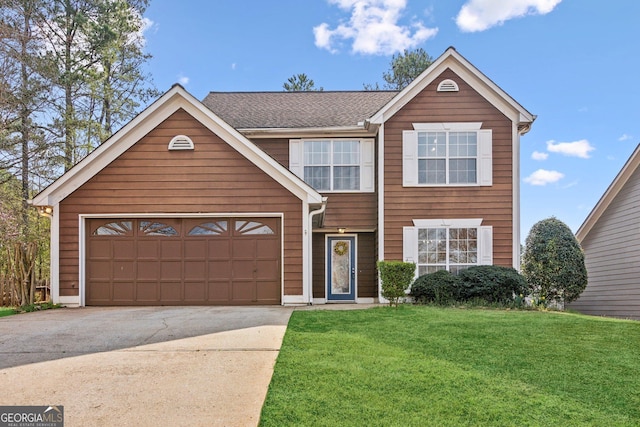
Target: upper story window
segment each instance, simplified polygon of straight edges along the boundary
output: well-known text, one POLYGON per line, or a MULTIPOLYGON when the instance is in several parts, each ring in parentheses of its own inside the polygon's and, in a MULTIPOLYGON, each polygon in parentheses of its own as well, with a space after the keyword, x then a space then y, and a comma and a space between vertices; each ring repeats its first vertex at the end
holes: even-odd
POLYGON ((307 140, 290 140, 290 169, 316 190, 323 192, 373 192, 374 180, 373 170, 374 166, 374 149, 373 140, 367 139, 311 139, 307 140))
POLYGON ((438 186, 449 185, 456 186, 479 185, 492 185, 492 134, 491 130, 480 129, 482 123, 443 123, 439 124, 414 124, 415 131, 403 131, 403 186, 438 186))

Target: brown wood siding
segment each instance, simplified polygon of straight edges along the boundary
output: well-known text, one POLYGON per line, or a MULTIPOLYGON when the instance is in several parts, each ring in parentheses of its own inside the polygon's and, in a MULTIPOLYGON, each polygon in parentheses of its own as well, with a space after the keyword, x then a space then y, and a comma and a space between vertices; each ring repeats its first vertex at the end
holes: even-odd
POLYGON ((60 296, 78 295, 78 214, 175 213, 284 213, 284 295, 302 295, 302 202, 296 197, 184 111, 179 110, 68 197, 60 203, 60 296), (189 136, 195 144, 195 151, 168 151, 167 146, 171 138, 179 133, 189 136))
POLYGON ((384 177, 385 195, 385 254, 384 259, 402 259, 402 226, 413 226, 412 219, 467 218, 483 218, 483 225, 493 225, 493 264, 512 267, 513 222, 512 145, 512 122, 451 70, 447 69, 419 94, 385 123, 385 173, 384 177), (434 187, 406 188, 402 187, 402 130, 413 130, 412 123, 438 123, 442 122, 482 122, 482 129, 492 129, 493 165, 493 185, 489 187, 434 187), (436 92, 437 84, 444 79, 453 79, 459 86, 459 92, 436 92))
POLYGON ((568 306, 585 314, 610 316, 614 317, 640 319, 640 237, 640 168, 635 170, 624 186, 612 201, 581 244, 585 253, 585 262, 588 274, 588 285, 579 298, 568 306))
MULTIPOLYGON (((330 228, 345 227, 343 228, 374 230, 377 226, 377 193, 373 192, 367 193, 334 193, 330 192, 321 194, 328 197, 327 207, 325 213, 325 227, 330 228)), ((253 141, 268 154, 285 167, 289 169, 289 139, 257 139, 253 141)))
MULTIPOLYGON (((357 286, 357 298, 378 298, 376 259, 376 233, 357 233, 357 261, 358 265, 357 286)), ((313 238, 313 298, 326 298, 326 234, 322 233, 314 233, 313 238)))

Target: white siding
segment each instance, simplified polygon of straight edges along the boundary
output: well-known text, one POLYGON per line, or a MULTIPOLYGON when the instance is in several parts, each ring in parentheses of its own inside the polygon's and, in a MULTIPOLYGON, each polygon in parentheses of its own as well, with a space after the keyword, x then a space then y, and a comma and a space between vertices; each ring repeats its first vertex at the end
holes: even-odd
POLYGON ((633 174, 610 204, 582 242, 582 246, 585 252, 585 259, 589 280, 587 287, 578 300, 570 304, 569 307, 588 314, 640 319, 640 167, 633 174))

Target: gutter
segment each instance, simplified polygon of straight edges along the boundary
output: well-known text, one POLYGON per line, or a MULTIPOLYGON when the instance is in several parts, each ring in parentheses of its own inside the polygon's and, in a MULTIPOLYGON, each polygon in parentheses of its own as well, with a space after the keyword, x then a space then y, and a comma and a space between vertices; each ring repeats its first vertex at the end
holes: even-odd
POLYGON ((309 275, 309 280, 308 287, 309 297, 308 304, 313 306, 313 239, 313 218, 317 215, 323 215, 326 209, 328 197, 324 196, 322 198, 322 204, 320 208, 309 212, 308 226, 309 234, 309 269, 308 267, 309 275))

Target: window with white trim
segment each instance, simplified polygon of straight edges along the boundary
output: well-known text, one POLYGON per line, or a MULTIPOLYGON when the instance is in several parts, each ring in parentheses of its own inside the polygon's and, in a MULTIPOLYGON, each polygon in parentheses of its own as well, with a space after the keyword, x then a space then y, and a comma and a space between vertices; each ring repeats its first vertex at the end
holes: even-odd
POLYGON ((318 191, 327 192, 369 192, 374 190, 374 160, 374 151, 373 140, 367 139, 310 139, 306 140, 290 140, 290 169, 308 184, 318 191))
POLYGON ((456 274, 460 271, 475 265, 492 264, 492 226, 481 226, 482 219, 458 220, 414 220, 414 227, 404 227, 403 234, 404 259, 417 265, 416 274, 419 276, 441 270, 447 270, 456 274))
POLYGON ((492 185, 492 130, 480 129, 482 123, 442 123, 440 124, 414 124, 414 131, 403 131, 403 186, 459 186, 492 185))

